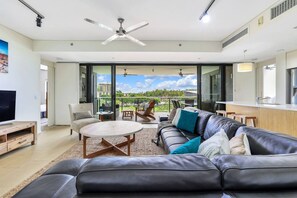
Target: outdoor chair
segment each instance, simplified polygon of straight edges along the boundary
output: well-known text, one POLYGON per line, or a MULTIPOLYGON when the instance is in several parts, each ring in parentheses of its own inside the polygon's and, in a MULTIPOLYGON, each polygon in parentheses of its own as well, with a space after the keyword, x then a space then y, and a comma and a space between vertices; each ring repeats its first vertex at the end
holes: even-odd
POLYGON ((73 131, 79 133, 79 140, 81 140, 81 138, 80 129, 86 125, 94 123, 99 122, 99 119, 93 117, 93 104, 91 103, 84 103, 80 104, 69 104, 69 107, 71 122, 70 134, 71 136, 73 131))
POLYGON ((138 110, 136 107, 135 116, 135 121, 137 121, 137 117, 139 116, 140 117, 146 121, 149 121, 147 122, 151 121, 151 119, 155 120, 155 119, 154 115, 152 111, 155 105, 155 100, 151 100, 149 103, 147 108, 143 110, 138 110))
POLYGON ((174 109, 181 108, 181 105, 179 101, 177 100, 172 100, 172 102, 174 109))

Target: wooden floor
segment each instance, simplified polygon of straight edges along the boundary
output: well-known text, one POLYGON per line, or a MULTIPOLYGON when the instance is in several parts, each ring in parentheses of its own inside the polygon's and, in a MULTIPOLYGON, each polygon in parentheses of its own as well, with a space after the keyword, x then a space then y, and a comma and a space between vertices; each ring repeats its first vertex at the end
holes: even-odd
POLYGON ((78 134, 74 133, 71 137, 70 135, 68 126, 57 126, 46 129, 43 133, 38 134, 37 144, 33 146, 27 146, 16 150, 1 156, 0 157, 0 197, 11 189, 15 187, 23 181, 29 177, 49 163, 67 150, 76 143, 78 142, 78 134))

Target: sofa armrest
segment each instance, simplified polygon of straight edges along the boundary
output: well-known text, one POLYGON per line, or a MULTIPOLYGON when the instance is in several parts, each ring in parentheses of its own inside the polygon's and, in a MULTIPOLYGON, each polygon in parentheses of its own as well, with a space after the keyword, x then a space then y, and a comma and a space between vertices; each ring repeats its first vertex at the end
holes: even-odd
POLYGON ((100 157, 89 160, 80 171, 77 177, 77 183, 76 183, 78 194, 98 193, 123 192, 172 192, 183 191, 181 192, 192 191, 219 190, 221 189, 220 180, 220 172, 208 159, 203 156, 195 154, 187 154, 185 155, 174 155, 135 157, 100 157))

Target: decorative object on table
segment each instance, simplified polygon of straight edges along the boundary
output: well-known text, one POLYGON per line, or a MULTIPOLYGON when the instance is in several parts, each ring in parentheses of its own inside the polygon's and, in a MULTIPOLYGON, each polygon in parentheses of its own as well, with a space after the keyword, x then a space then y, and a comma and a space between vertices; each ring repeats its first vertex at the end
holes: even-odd
POLYGON ((152 111, 155 105, 155 100, 151 100, 148 105, 148 107, 144 110, 138 110, 136 107, 135 116, 135 121, 137 121, 137 116, 140 117, 146 121, 150 122, 151 121, 150 118, 154 120, 155 120, 155 116, 154 118, 152 111))
POLYGON ((81 140, 81 138, 80 129, 86 125, 94 123, 99 122, 99 120, 93 117, 93 104, 91 103, 83 103, 81 104, 69 104, 70 117, 71 123, 70 133, 72 136, 72 132, 74 131, 78 133, 79 133, 79 140, 81 140), (80 118, 81 119, 76 119, 76 118, 80 118))
POLYGON ((8 42, 1 40, 0 41, 0 73, 8 73, 8 42))

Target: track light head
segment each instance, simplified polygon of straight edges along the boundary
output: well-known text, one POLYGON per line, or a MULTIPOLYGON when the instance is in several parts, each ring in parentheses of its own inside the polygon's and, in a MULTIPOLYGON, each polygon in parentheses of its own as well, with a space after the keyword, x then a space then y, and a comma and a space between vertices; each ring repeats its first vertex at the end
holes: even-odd
POLYGON ((42 21, 42 17, 38 15, 36 19, 36 25, 39 27, 41 27, 42 21))

